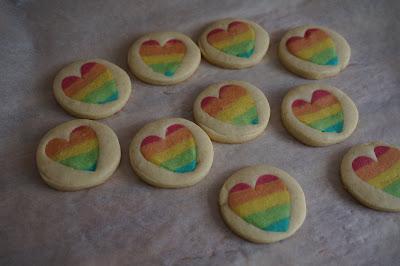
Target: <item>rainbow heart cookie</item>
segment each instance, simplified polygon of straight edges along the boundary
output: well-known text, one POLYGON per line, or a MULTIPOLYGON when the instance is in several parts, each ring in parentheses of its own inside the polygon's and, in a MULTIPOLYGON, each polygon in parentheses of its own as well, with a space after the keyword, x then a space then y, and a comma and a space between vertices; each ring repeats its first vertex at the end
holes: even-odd
POLYGON ((286 43, 287 48, 289 52, 297 57, 310 62, 320 65, 336 66, 338 63, 338 57, 336 51, 335 44, 329 34, 322 30, 316 28, 312 28, 305 31, 304 37, 295 36, 288 39, 286 43))
POLYGON ((290 223, 291 210, 290 195, 284 182, 274 175, 263 175, 258 178, 254 189, 249 185, 245 183, 239 183, 237 184, 229 190, 228 205, 235 213, 247 222, 265 231, 278 232, 284 232, 288 231, 290 223))
POLYGON ((396 197, 400 198, 400 150, 398 149, 386 146, 377 146, 373 149, 377 159, 376 161, 369 157, 365 156, 361 156, 354 159, 352 163, 352 167, 356 174, 364 181, 378 189, 396 197))
POLYGON ((246 89, 238 85, 233 84, 222 86, 219 91, 219 98, 209 96, 204 98, 201 102, 201 106, 202 110, 218 120, 236 125, 254 125, 258 124, 258 116, 256 103, 246 89))
POLYGON ((312 95, 311 104, 301 99, 296 100, 291 104, 293 113, 300 121, 309 126, 322 132, 341 133, 343 130, 344 120, 344 116, 341 104, 334 95, 329 92, 325 90, 315 90, 312 95))
POLYGON ((182 61, 185 56, 186 52, 186 48, 185 44, 181 41, 176 39, 171 39, 164 44, 162 47, 159 42, 155 40, 150 40, 143 42, 140 48, 139 53, 143 61, 154 71, 162 74, 168 77, 173 76, 177 70, 181 65, 182 61))
POLYGON ((78 170, 91 171, 95 171, 97 166, 97 162, 99 154, 99 142, 95 131, 88 126, 79 126, 70 133, 69 141, 67 140, 56 138, 49 141, 45 148, 45 152, 48 157, 64 165, 78 170))
POLYGON ((119 93, 115 80, 110 70, 103 64, 93 62, 89 62, 82 65, 80 69, 81 77, 73 76, 65 77, 62 81, 61 87, 65 95, 75 100, 87 103, 96 104, 105 104, 114 101, 118 99, 119 93))
POLYGON ((228 26, 227 30, 219 28, 215 29, 211 31, 207 34, 207 42, 217 49, 227 54, 243 58, 250 58, 254 52, 256 35, 254 29, 248 23, 236 21, 232 21, 228 26))
POLYGON ((180 124, 173 124, 167 128, 165 139, 163 139, 157 136, 149 136, 143 139, 140 148, 141 152, 146 160, 175 173, 183 173, 195 171, 197 164, 197 156, 196 143, 190 130, 186 127, 180 124))

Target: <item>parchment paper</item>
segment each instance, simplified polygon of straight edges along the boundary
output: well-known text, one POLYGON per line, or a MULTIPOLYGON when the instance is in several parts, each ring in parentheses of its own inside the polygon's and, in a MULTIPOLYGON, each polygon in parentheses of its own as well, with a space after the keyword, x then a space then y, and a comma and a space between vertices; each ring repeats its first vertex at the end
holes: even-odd
POLYGON ((241 0, 195 1, 174 0, 162 1, 95 0, 77 1, 10 1, 2 0, 0 4, 0 68, 1 166, 0 191, 0 265, 382 265, 400 265, 400 214, 377 212, 360 205, 343 189, 339 176, 340 159, 352 145, 377 140, 400 146, 400 52, 400 1, 245 1, 241 0), (114 129, 121 143, 122 159, 119 169, 107 183, 95 188, 72 193, 59 192, 50 188, 40 179, 35 163, 34 154, 39 140, 50 128, 74 118, 58 106, 52 94, 52 81, 58 71, 65 65, 76 60, 100 57, 115 63, 127 70, 127 50, 135 39, 148 31, 177 30, 197 39, 203 27, 212 21, 227 17, 242 17, 257 22, 270 33, 272 43, 264 60, 255 67, 242 70, 225 70, 211 65, 204 60, 192 78, 176 86, 158 87, 147 85, 132 77, 134 86, 133 95, 122 112, 101 121, 114 129), (183 117, 192 120, 192 104, 197 94, 209 84, 228 79, 238 79, 253 83, 267 95, 272 109, 270 122, 264 135, 253 141, 239 145, 214 144, 215 158, 210 174, 196 186, 179 190, 157 189, 143 183, 132 171, 128 161, 128 146, 134 134, 146 123, 165 116, 183 117), (310 82, 286 71, 278 61, 276 47, 285 30, 306 23, 324 25, 341 33, 348 41, 352 49, 351 64, 336 77, 322 81, 343 89, 357 104, 360 114, 359 126, 346 142, 324 148, 305 147, 287 133, 280 122, 280 102, 290 87, 310 82), (298 180, 305 192, 308 209, 306 222, 293 237, 272 245, 255 245, 239 238, 226 227, 220 215, 217 201, 220 186, 235 170, 257 163, 268 163, 285 170, 298 180))

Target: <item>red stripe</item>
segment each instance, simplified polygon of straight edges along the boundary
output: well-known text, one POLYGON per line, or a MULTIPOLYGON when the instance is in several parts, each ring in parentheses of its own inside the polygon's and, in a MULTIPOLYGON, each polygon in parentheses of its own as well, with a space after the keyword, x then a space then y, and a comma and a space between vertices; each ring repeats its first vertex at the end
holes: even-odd
POLYGON ((61 85, 63 90, 69 87, 78 80, 80 79, 79 77, 75 76, 69 76, 65 78, 62 81, 62 85, 61 85))
POLYGON ((374 148, 375 155, 378 157, 379 157, 385 153, 390 149, 390 147, 384 146, 378 146, 374 148))
POLYGON ((318 100, 319 99, 329 95, 332 95, 328 92, 323 90, 317 90, 313 92, 311 101, 312 103, 318 100))
POLYGON ((157 136, 149 136, 147 137, 142 141, 141 146, 142 147, 148 144, 162 140, 161 139, 161 138, 157 136))
POLYGON ((256 183, 256 186, 272 182, 280 179, 274 175, 264 175, 259 177, 256 183))
POLYGON ((176 131, 182 128, 186 128, 182 125, 178 124, 174 124, 174 125, 169 126, 166 131, 166 136, 167 136, 176 131))
POLYGON ((158 41, 154 40, 149 40, 144 42, 143 41, 142 45, 150 45, 148 46, 153 45, 158 45, 159 46, 160 45, 158 41))
POLYGON ((90 70, 97 64, 94 62, 91 62, 87 63, 81 66, 81 75, 84 76, 85 74, 90 72, 90 70))
POLYGON ((355 172, 356 171, 364 166, 374 162, 374 160, 368 157, 364 156, 361 156, 352 161, 352 167, 355 172))
POLYGON ((239 183, 237 184, 233 187, 230 189, 229 193, 231 193, 245 190, 250 189, 251 189, 251 186, 245 183, 239 183))

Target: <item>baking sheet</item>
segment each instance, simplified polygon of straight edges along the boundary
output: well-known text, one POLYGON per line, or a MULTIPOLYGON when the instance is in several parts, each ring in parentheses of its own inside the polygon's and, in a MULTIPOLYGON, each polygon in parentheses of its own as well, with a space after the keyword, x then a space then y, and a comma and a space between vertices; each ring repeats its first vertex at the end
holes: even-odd
POLYGON ((239 0, 199 1, 172 0, 166 1, 91 1, 20 0, 0 2, 1 113, 0 142, 0 265, 339 265, 400 265, 400 214, 373 211, 357 203, 342 187, 339 177, 340 159, 352 145, 375 140, 400 145, 400 81, 399 52, 400 40, 400 1, 243 1, 239 0), (195 39, 209 22, 226 17, 242 17, 257 22, 270 33, 272 42, 266 57, 258 66, 242 70, 223 70, 204 61, 191 79, 175 86, 157 87, 145 84, 133 78, 134 89, 132 97, 122 112, 101 121, 115 129, 121 143, 122 159, 119 169, 106 184, 92 189, 71 193, 56 192, 42 182, 35 166, 34 153, 41 136, 51 128, 73 118, 59 107, 52 95, 52 79, 63 66, 76 60, 100 57, 115 63, 127 70, 126 59, 129 47, 136 38, 149 31, 173 30, 183 32, 195 39), (192 120, 192 104, 197 94, 209 84, 228 79, 238 79, 250 82, 263 90, 271 105, 271 119, 265 134, 256 140, 240 145, 214 144, 215 158, 210 174, 196 186, 176 190, 158 189, 141 182, 131 169, 128 160, 128 146, 133 135, 146 123, 165 116, 183 117, 192 120), (290 87, 311 82, 287 72, 279 63, 276 53, 277 45, 287 28, 309 23, 327 26, 341 33, 348 41, 352 49, 350 65, 336 77, 322 81, 343 89, 357 104, 360 114, 359 125, 354 134, 343 143, 323 148, 310 148, 299 143, 285 131, 280 120, 280 102, 290 87), (306 222, 292 238, 271 245, 255 245, 239 238, 226 227, 220 216, 217 202, 219 190, 225 179, 239 168, 257 163, 268 163, 284 169, 298 180, 305 192, 308 209, 306 222))

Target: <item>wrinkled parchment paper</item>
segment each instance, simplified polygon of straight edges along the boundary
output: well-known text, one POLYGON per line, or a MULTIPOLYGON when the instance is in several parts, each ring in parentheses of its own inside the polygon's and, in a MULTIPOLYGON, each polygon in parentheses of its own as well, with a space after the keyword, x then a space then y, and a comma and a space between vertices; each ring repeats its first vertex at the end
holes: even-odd
POLYGON ((400 265, 400 214, 377 212, 359 205, 343 188, 339 178, 340 159, 352 145, 377 140, 400 146, 400 18, 400 4, 399 0, 387 1, 254 1, 232 0, 188 1, 180 0, 158 1, 144 0, 58 1, 2 0, 0 4, 0 97, 1 135, 0 222, 0 265, 339 265, 400 265), (135 39, 148 31, 177 30, 197 39, 203 27, 212 21, 227 17, 240 17, 256 21, 270 33, 272 43, 264 60, 255 67, 242 70, 223 70, 204 61, 191 79, 175 86, 157 87, 145 84, 133 78, 134 92, 122 112, 101 121, 114 129, 120 140, 122 151, 121 165, 112 178, 102 186, 73 193, 64 193, 51 189, 40 180, 33 155, 40 139, 49 129, 73 118, 58 106, 52 94, 52 81, 58 71, 65 65, 76 60, 100 57, 115 63, 128 70, 126 60, 128 49, 135 39), (146 123, 165 116, 174 116, 192 119, 192 104, 197 94, 209 84, 228 79, 238 79, 250 82, 262 89, 271 104, 271 119, 265 134, 253 141, 239 145, 214 144, 215 158, 210 174, 196 186, 179 190, 157 189, 143 183, 132 171, 128 161, 128 146, 133 135, 146 123), (290 87, 310 82, 286 71, 277 60, 277 44, 287 29, 306 23, 324 25, 341 33, 348 41, 352 49, 350 65, 336 77, 322 81, 343 89, 356 103, 360 112, 360 121, 356 132, 345 142, 325 148, 310 148, 299 143, 285 131, 280 120, 280 102, 290 87), (255 245, 239 238, 226 227, 221 218, 217 202, 219 190, 225 179, 242 167, 258 163, 268 163, 284 169, 298 180, 305 192, 308 210, 306 222, 292 238, 271 245, 255 245))

